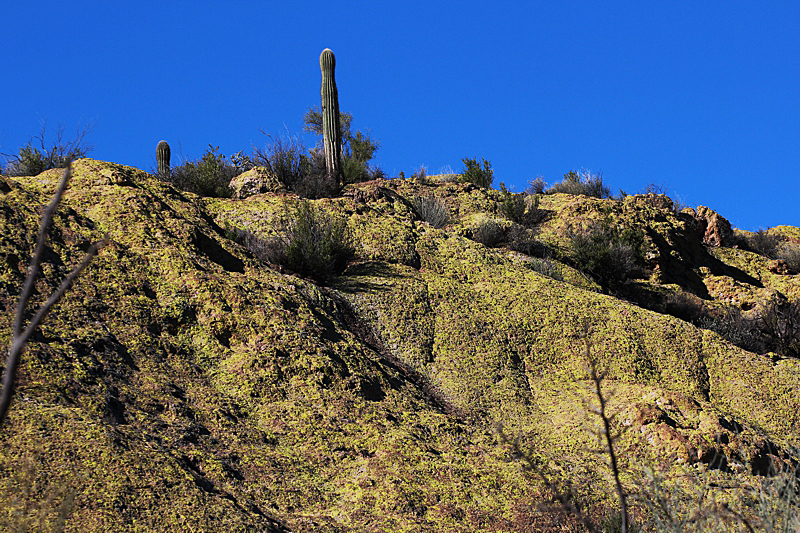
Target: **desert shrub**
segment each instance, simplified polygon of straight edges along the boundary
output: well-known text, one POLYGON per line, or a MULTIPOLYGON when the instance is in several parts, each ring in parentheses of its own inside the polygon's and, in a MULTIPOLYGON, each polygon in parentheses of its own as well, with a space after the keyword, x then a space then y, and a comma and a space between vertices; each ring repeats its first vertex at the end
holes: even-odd
POLYGON ((568 237, 570 243, 571 259, 576 267, 596 281, 606 292, 615 285, 624 282, 640 273, 643 256, 643 245, 644 241, 642 232, 631 228, 618 228, 607 221, 592 224, 586 231, 569 233, 568 237))
POLYGON ((419 196, 413 199, 411 203, 418 216, 423 220, 435 228, 442 228, 449 222, 449 211, 444 201, 434 196, 428 196, 419 196))
POLYGON ((466 158, 462 158, 465 167, 460 176, 460 181, 464 183, 472 183, 480 187, 486 188, 490 188, 493 180, 493 171, 491 167, 491 163, 485 159, 482 159, 483 167, 474 159, 466 158))
POLYGON ((750 235, 743 236, 740 240, 740 245, 742 245, 748 250, 772 259, 777 258, 778 248, 783 239, 780 235, 769 234, 768 230, 760 229, 750 235))
POLYGON ((726 308, 713 310, 702 316, 697 319, 698 326, 704 329, 709 329, 730 343, 750 351, 757 351, 759 345, 758 340, 759 334, 754 322, 743 316, 741 310, 737 307, 724 307, 726 308))
POLYGON ((534 179, 529 181, 525 192, 529 194, 534 195, 543 194, 547 186, 547 184, 541 176, 538 176, 534 179))
MULTIPOLYGON (((344 184, 356 183, 385 177, 385 173, 379 168, 369 164, 380 145, 379 141, 371 137, 369 132, 356 131, 354 134, 351 129, 353 117, 349 112, 339 112, 342 144, 342 171, 344 184)), ((320 107, 309 108, 304 117, 304 131, 314 133, 323 136, 323 119, 320 107)))
POLYGON ((344 184, 358 183, 378 179, 382 179, 386 177, 385 172, 379 167, 370 165, 366 162, 353 157, 344 157, 342 166, 343 180, 344 184))
POLYGON ((319 148, 309 151, 299 137, 273 137, 268 135, 269 140, 265 148, 253 148, 253 160, 256 165, 265 167, 289 190, 301 197, 314 199, 318 198, 335 196, 339 191, 339 187, 334 178, 328 175, 325 163, 324 152, 319 148))
POLYGON ((743 349, 753 352, 761 352, 764 348, 763 338, 756 321, 745 316, 739 308, 734 306, 727 306, 720 309, 713 309, 702 315, 696 321, 698 326, 715 332, 729 342, 743 349))
POLYGON ((548 257, 532 257, 526 264, 533 270, 543 275, 556 280, 564 281, 563 274, 560 263, 557 262, 548 257))
POLYGON ((35 176, 46 170, 54 168, 66 168, 70 161, 85 157, 93 148, 85 144, 84 138, 92 129, 91 125, 76 132, 76 139, 69 141, 64 140, 64 129, 61 125, 57 131, 55 140, 48 146, 46 139, 46 125, 43 125, 40 134, 30 138, 27 144, 15 154, 1 154, 6 158, 7 162, 3 173, 10 176, 35 176))
POLYGON ((427 170, 427 169, 423 164, 419 169, 412 173, 411 178, 414 179, 414 178, 418 179, 424 183, 424 181, 425 183, 428 175, 427 170))
POLYGON ((495 247, 504 239, 504 229, 498 222, 491 218, 485 216, 480 218, 472 228, 471 231, 472 240, 488 247, 495 247))
POLYGON ((693 294, 681 291, 683 292, 672 293, 664 299, 664 312, 672 316, 691 323, 696 324, 698 320, 706 315, 705 307, 701 299, 693 294))
POLYGON ((225 156, 218 154, 219 147, 215 147, 210 144, 208 150, 200 159, 193 161, 187 161, 176 167, 172 168, 167 180, 177 188, 203 196, 216 197, 230 197, 232 192, 228 185, 232 178, 239 174, 239 170, 226 160, 225 156))
POLYGON ((524 226, 518 224, 514 224, 505 230, 504 235, 505 240, 509 249, 533 257, 537 257, 542 258, 549 257, 553 254, 548 247, 536 239, 532 230, 524 226))
POLYGON ((500 210, 503 216, 514 222, 521 223, 524 221, 527 208, 525 198, 525 196, 521 194, 515 194, 509 191, 501 181, 500 186, 501 199, 500 204, 500 210))
POLYGON ((248 248, 258 257, 273 264, 279 264, 300 275, 307 276, 320 282, 325 282, 332 276, 342 272, 352 254, 351 238, 346 224, 346 220, 329 213, 307 200, 303 200, 294 207, 286 207, 284 211, 276 220, 276 236, 265 238, 258 237, 250 232, 242 230, 237 231, 236 240, 248 248))
POLYGON ((800 300, 792 301, 773 299, 763 307, 759 315, 759 323, 767 349, 783 356, 800 356, 800 300))
POLYGON ((529 225, 540 221, 542 217, 542 213, 539 209, 539 196, 525 193, 515 194, 507 190, 504 184, 501 182, 500 187, 501 198, 500 203, 500 213, 506 218, 521 225, 529 225))
POLYGON ((800 357, 800 301, 790 301, 775 299, 766 303, 755 317, 746 317, 738 307, 732 306, 711 310, 699 317, 696 322, 699 327, 712 330, 731 343, 743 349, 757 353, 773 352, 786 357, 800 357))
POLYGON ((252 169, 256 166, 256 165, 251 157, 243 152, 244 151, 240 151, 235 153, 230 156, 230 160, 231 164, 236 168, 237 175, 252 169))
POLYGON ((603 184, 603 180, 602 173, 592 173, 586 169, 581 169, 579 172, 571 171, 564 175, 564 180, 555 184, 545 191, 547 194, 558 193, 565 193, 575 195, 583 195, 600 198, 606 198, 610 197, 610 188, 603 184))
POLYGON ((790 270, 796 272, 800 272, 800 244, 791 241, 787 241, 781 244, 777 250, 776 257, 778 259, 782 259, 787 265, 790 270))

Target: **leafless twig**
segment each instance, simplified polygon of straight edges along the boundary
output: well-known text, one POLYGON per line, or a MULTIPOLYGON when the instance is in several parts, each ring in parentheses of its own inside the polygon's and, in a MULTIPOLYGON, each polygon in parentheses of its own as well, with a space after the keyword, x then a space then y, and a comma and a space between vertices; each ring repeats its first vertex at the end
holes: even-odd
POLYGON ((71 163, 65 169, 58 187, 52 200, 43 213, 36 249, 30 264, 27 277, 20 295, 14 326, 11 346, 9 351, 3 379, 3 388, 0 397, 0 427, 5 420, 14 391, 16 372, 22 352, 30 336, 55 303, 57 303, 70 287, 72 283, 98 252, 100 248, 107 243, 108 237, 92 245, 79 265, 74 268, 62 281, 58 288, 39 309, 31 320, 27 327, 23 331, 23 323, 25 311, 34 289, 35 281, 44 252, 45 243, 48 229, 71 175, 71 163))
POLYGON ((621 482, 617 456, 613 446, 614 442, 611 425, 611 418, 606 409, 607 399, 602 392, 602 385, 605 375, 597 370, 597 365, 591 354, 591 343, 587 331, 584 337, 585 349, 585 356, 588 362, 590 378, 593 384, 594 391, 598 400, 598 406, 592 410, 601 420, 603 425, 600 431, 601 436, 606 442, 605 452, 608 456, 617 494, 619 499, 622 523, 621 528, 622 533, 627 533, 629 525, 626 494, 621 482))

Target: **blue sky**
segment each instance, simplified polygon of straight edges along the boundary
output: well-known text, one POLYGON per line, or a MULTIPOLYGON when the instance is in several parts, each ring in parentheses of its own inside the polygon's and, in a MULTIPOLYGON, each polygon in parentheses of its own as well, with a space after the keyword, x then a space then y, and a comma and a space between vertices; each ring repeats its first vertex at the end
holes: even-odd
POLYGON ((495 171, 495 185, 502 181, 519 192, 537 175, 552 184, 573 168, 601 171, 613 191, 637 192, 653 182, 690 205, 707 205, 744 230, 784 224, 799 226, 800 156, 800 2, 679 1, 667 2, 632 1, 460 2, 307 1, 79 2, 27 0, 0 4, 4 66, 0 91, 0 152, 16 152, 46 121, 51 135, 61 123, 68 139, 78 127, 93 122, 91 157, 152 170, 156 143, 163 138, 172 146, 173 157, 199 158, 211 142, 225 155, 266 144, 261 129, 274 135, 301 133, 303 112, 319 103, 319 53, 328 46, 335 52, 340 109, 353 113, 355 129, 368 129, 382 143, 374 161, 391 176, 426 166, 430 174, 448 166, 459 172, 462 157, 489 159, 495 171))

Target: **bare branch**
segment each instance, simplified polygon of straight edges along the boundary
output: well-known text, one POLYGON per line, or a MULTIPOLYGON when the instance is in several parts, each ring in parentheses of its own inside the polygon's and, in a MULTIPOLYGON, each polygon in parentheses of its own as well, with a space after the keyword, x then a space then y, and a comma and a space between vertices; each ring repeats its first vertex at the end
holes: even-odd
POLYGON ((35 281, 44 252, 44 248, 48 229, 71 175, 71 162, 65 169, 52 201, 43 212, 37 244, 20 297, 15 320, 11 346, 9 352, 3 378, 3 388, 0 397, 0 427, 5 420, 14 391, 16 373, 21 355, 30 336, 55 303, 63 296, 77 277, 86 267, 98 252, 108 241, 108 235, 101 241, 92 245, 80 264, 73 269, 62 281, 59 287, 38 310, 25 330, 22 329, 25 311, 34 288, 35 281))
POLYGON ((622 522, 621 529, 622 533, 627 533, 629 524, 629 519, 627 507, 626 495, 620 479, 620 474, 617 457, 614 448, 614 442, 615 438, 612 433, 611 422, 611 418, 606 411, 607 399, 602 392, 602 383, 605 376, 602 372, 598 372, 596 363, 594 359, 591 355, 591 342, 587 331, 584 338, 585 348, 585 356, 589 365, 590 377, 594 385, 595 392, 598 400, 598 406, 593 412, 602 419, 603 427, 601 432, 606 441, 605 453, 608 455, 617 493, 619 498, 622 522))
POLYGON ((565 494, 561 492, 555 484, 550 479, 543 469, 536 464, 532 457, 521 450, 517 441, 511 441, 503 430, 502 426, 498 426, 498 433, 503 443, 511 447, 514 458, 521 461, 523 469, 531 471, 538 476, 547 489, 551 491, 561 508, 571 514, 581 522, 587 529, 591 533, 600 533, 599 529, 574 505, 565 494))

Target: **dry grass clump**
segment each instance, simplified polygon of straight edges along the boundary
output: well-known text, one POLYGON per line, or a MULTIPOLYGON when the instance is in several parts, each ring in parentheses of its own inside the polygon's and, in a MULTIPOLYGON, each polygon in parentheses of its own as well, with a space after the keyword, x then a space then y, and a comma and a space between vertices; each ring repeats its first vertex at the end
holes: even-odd
POLYGON ((411 203, 418 216, 424 221, 428 223, 433 227, 438 229, 443 227, 448 224, 450 218, 449 211, 445 202, 441 199, 431 195, 419 196, 414 198, 411 203))
POLYGON ((800 244, 796 243, 797 242, 786 241, 779 246, 776 252, 776 258, 784 261, 790 270, 796 273, 800 272, 800 244))
MULTIPOLYGON (((576 195, 582 195, 599 198, 610 198, 610 188, 604 185, 602 173, 593 173, 589 170, 585 169, 579 171, 571 171, 564 175, 564 179, 560 182, 554 184, 548 189, 544 191, 546 194, 561 193, 576 195)), ((531 188, 539 189, 541 184, 537 181, 531 182, 531 188)))
POLYGON ((471 229, 471 239, 488 247, 497 247, 503 240, 505 235, 505 231, 502 225, 492 218, 485 216, 480 216, 476 221, 474 225, 471 229))

